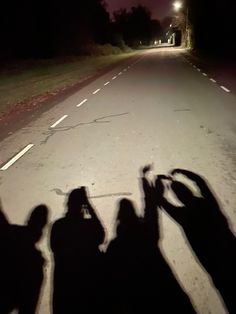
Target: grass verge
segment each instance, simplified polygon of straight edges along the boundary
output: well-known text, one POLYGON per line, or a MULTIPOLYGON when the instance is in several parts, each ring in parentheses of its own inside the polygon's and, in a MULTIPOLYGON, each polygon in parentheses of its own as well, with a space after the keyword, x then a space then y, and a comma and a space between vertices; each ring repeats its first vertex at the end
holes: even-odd
POLYGON ((28 61, 23 64, 18 64, 1 72, 0 75, 0 115, 12 109, 15 105, 31 99, 42 102, 49 95, 57 95, 60 91, 72 86, 93 76, 103 69, 135 55, 138 52, 128 52, 130 53, 125 53, 106 56, 93 56, 65 59, 61 59, 32 61, 28 61))

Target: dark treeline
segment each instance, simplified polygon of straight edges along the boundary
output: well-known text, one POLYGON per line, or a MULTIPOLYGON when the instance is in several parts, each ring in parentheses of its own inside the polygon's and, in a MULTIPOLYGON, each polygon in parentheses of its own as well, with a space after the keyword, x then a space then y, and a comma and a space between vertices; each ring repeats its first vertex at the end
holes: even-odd
MULTIPOLYGON (((105 0, 88 0, 84 1, 70 0, 65 1, 45 0, 38 1, 26 0, 5 1, 1 4, 0 17, 0 56, 15 58, 32 58, 53 57, 58 55, 85 54, 89 52, 89 47, 94 44, 104 44, 109 43, 123 48, 127 45, 136 48, 139 44, 147 45, 160 38, 163 32, 159 21, 152 19, 150 11, 145 7, 141 5, 132 8, 128 11, 124 9, 115 12, 112 20, 106 8, 105 0)), ((236 2, 232 0, 226 0, 222 2, 198 0, 186 0, 184 5, 185 16, 188 8, 188 19, 193 28, 194 40, 194 47, 200 50, 217 53, 221 52, 234 54, 236 50, 234 35, 234 23, 236 15, 236 2)))
POLYGON ((125 44, 133 46, 140 42, 147 43, 160 32, 160 25, 158 21, 152 21, 150 12, 144 7, 140 6, 132 9, 131 12, 120 11, 115 14, 115 21, 112 21, 106 8, 106 3, 102 0, 88 0, 84 1, 70 0, 60 2, 53 0, 43 0, 39 1, 25 0, 20 1, 14 0, 12 1, 5 1, 1 8, 0 15, 0 35, 1 39, 0 56, 14 58, 46 58, 61 55, 66 55, 85 54, 89 53, 90 47, 95 44, 104 44, 109 43, 124 48, 125 44))
POLYGON ((63 2, 59 2, 54 0, 47 0, 37 1, 27 0, 19 1, 15 0, 10 2, 5 2, 4 6, 1 10, 0 22, 1 40, 1 52, 7 56, 28 57, 49 57, 58 54, 63 54, 80 53, 83 46, 89 42, 94 42, 103 43, 108 41, 109 33, 109 15, 102 0, 90 0, 84 1, 68 0, 63 2))
POLYGON ((145 45, 149 45, 155 40, 161 37, 162 33, 162 29, 159 21, 151 19, 151 14, 149 10, 143 6, 140 5, 136 7, 132 7, 130 11, 125 10, 127 9, 122 9, 114 13, 114 25, 116 33, 120 35, 124 40, 127 45, 136 47, 141 44, 145 45))
POLYGON ((236 50, 235 37, 236 2, 233 0, 216 1, 212 0, 204 1, 206 0, 188 0, 189 15, 189 19, 193 26, 194 30, 194 40, 195 48, 199 49, 206 52, 220 54, 229 54, 234 55, 236 50))

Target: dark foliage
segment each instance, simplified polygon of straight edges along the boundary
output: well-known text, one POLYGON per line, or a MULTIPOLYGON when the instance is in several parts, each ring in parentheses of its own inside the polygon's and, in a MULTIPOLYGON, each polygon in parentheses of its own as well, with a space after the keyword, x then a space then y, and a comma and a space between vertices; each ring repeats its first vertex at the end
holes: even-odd
POLYGON ((161 36, 162 31, 161 26, 158 20, 151 20, 151 14, 147 8, 140 5, 136 7, 132 7, 130 11, 128 11, 125 9, 121 9, 114 13, 114 23, 115 29, 117 33, 121 34, 124 40, 127 45, 135 47, 139 45, 149 45, 153 41, 161 36))
POLYGON ((189 8, 189 18, 194 28, 194 34, 195 48, 206 52, 211 53, 222 55, 230 55, 234 56, 236 51, 235 34, 236 5, 236 3, 234 0, 217 1, 211 0, 206 1, 204 0, 188 0, 187 4, 189 8))
POLYGON ((78 54, 82 50, 82 46, 92 42, 103 43, 109 41, 109 26, 110 20, 104 4, 102 0, 89 0, 83 1, 69 0, 65 1, 45 0, 36 1, 26 0, 20 1, 14 0, 12 1, 5 1, 1 7, 0 16, 0 29, 1 45, 0 56, 32 58, 33 57, 51 57, 60 54, 78 54))

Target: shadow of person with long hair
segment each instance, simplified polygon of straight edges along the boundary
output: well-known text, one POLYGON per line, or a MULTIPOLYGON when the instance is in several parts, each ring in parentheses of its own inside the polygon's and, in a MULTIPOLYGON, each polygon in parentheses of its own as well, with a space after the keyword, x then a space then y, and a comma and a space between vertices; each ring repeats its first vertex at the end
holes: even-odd
POLYGON ((54 255, 53 303, 53 313, 90 313, 99 312, 101 304, 100 300, 102 292, 101 282, 102 266, 102 254, 99 249, 99 245, 103 243, 105 236, 105 231, 94 209, 89 202, 85 187, 81 187, 72 191, 69 196, 67 205, 68 207, 66 215, 55 222, 52 228, 50 242, 51 248, 54 255))
POLYGON ((36 244, 40 239, 42 235, 43 229, 46 226, 48 218, 48 208, 44 205, 40 205, 34 208, 26 221, 26 225, 22 226, 16 225, 11 225, 8 221, 2 209, 0 211, 0 224, 1 228, 0 235, 0 246, 1 252, 0 271, 1 275, 0 292, 0 313, 9 313, 16 309, 19 313, 34 314, 36 311, 44 275, 43 268, 45 261, 40 250, 36 248, 36 244))
POLYGON ((116 238, 111 241, 106 252, 106 265, 109 291, 108 292, 108 297, 110 308, 110 313, 155 313, 159 311, 162 313, 173 313, 178 311, 180 313, 195 313, 191 303, 188 297, 177 282, 175 277, 162 255, 158 246, 160 237, 157 204, 159 195, 155 194, 159 187, 162 188, 159 176, 156 181, 156 186, 151 185, 145 175, 150 171, 150 167, 145 167, 142 172, 141 184, 144 195, 144 217, 138 217, 136 213, 134 204, 129 199, 122 199, 118 205, 118 212, 116 220, 116 238))
POLYGON ((111 241, 106 251, 107 291, 106 290, 108 305, 108 312, 113 313, 136 313, 140 305, 140 298, 142 294, 142 289, 144 282, 140 267, 143 263, 143 244, 145 241, 145 230, 141 219, 137 216, 133 202, 127 199, 121 199, 118 205, 118 211, 116 219, 116 238, 111 241))
MULTIPOLYGON (((236 243, 235 238, 229 226, 227 219, 222 212, 216 197, 204 179, 200 176, 190 171, 180 169, 176 169, 171 172, 172 177, 169 181, 169 187, 174 193, 177 198, 183 205, 178 207, 172 204, 162 195, 160 198, 160 204, 165 211, 177 222, 181 225, 191 247, 202 265, 212 278, 214 284, 221 294, 230 313, 236 313, 235 283, 236 277, 236 243), (201 194, 201 197, 195 195, 193 190, 187 185, 176 179, 177 173, 192 181, 201 194)), ((162 184, 165 185, 163 180, 162 184)))

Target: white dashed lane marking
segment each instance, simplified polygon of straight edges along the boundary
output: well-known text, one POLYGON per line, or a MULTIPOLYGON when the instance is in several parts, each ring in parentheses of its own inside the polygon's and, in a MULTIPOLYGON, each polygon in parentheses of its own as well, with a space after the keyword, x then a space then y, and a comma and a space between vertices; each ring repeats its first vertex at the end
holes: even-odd
POLYGON ((93 92, 93 95, 97 94, 101 89, 100 88, 96 90, 93 92))
MULTIPOLYGON (((6 170, 11 166, 19 159, 31 149, 34 145, 35 144, 29 144, 22 150, 18 153, 10 160, 4 165, 0 168, 2 171, 6 170)), ((58 125, 64 120, 68 117, 68 115, 64 115, 59 119, 52 125, 51 124, 50 128, 54 128, 58 125)), ((138 62, 138 61, 130 65, 122 71, 116 76, 113 77, 112 80, 115 80, 117 77, 118 76, 122 75, 122 72, 125 72, 138 62)), ((76 107, 79 107, 86 103, 88 100, 87 98, 83 100, 78 104, 77 103, 76 107)), ((98 93, 101 89, 102 88, 100 88, 91 93, 94 95, 98 93)), ((106 86, 111 83, 108 80, 105 84, 104 82, 104 86, 106 86)))
POLYGON ((211 81, 214 83, 216 83, 216 79, 215 81, 212 77, 210 80, 211 81))
POLYGON ((230 93, 230 90, 223 86, 220 86, 222 89, 228 93, 230 93))
POLYGON ((85 99, 76 106, 79 107, 83 105, 83 104, 87 102, 88 99, 85 99))
POLYGON ((65 115, 62 117, 53 124, 50 128, 54 128, 65 119, 69 116, 67 115, 65 115))
POLYGON ((31 149, 34 145, 35 144, 30 144, 28 145, 22 150, 17 154, 9 161, 1 168, 0 169, 0 170, 4 171, 8 169, 11 166, 19 159, 31 149))

